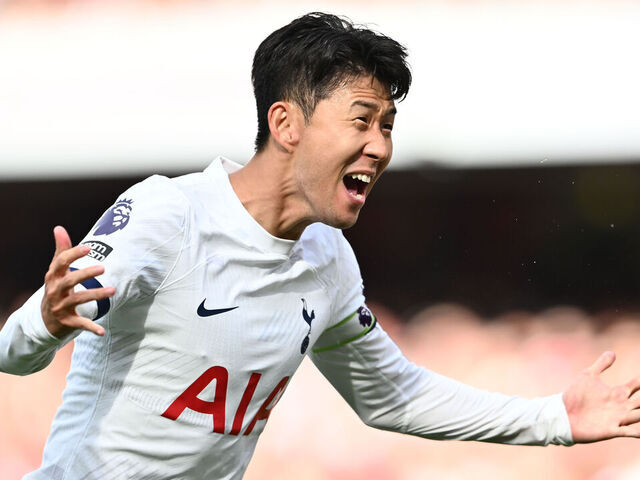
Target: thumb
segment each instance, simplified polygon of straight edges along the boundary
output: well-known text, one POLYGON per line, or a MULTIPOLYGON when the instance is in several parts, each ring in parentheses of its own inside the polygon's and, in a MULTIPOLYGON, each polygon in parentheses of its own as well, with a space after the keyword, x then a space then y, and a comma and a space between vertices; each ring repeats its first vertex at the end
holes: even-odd
POLYGON ((610 367, 614 362, 616 358, 615 353, 611 351, 604 351, 600 356, 587 370, 590 374, 598 375, 602 373, 610 367))

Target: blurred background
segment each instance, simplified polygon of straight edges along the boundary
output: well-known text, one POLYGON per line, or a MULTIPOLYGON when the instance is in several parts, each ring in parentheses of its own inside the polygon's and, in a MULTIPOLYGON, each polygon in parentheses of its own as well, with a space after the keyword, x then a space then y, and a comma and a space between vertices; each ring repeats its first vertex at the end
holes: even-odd
MULTIPOLYGON (((640 39, 640 3, 633 1, 511 1, 461 0, 376 2, 357 0, 298 2, 178 0, 0 0, 0 203, 6 207, 0 239, 0 325, 40 284, 53 252, 52 227, 62 223, 77 243, 124 189, 154 172, 170 176, 203 169, 218 153, 244 164, 251 156, 256 124, 250 77, 252 54, 263 37, 303 13, 319 10, 342 14, 391 36, 407 46, 415 80, 408 98, 400 104, 394 131, 394 159, 354 227, 346 232, 360 261, 368 300, 380 321, 413 361, 481 388, 528 396, 557 393, 604 349, 616 350, 619 360, 606 378, 612 383, 639 374, 640 354, 640 221, 640 64, 635 60, 640 39)), ((312 366, 305 361, 269 421, 245 478, 250 479, 505 479, 550 478, 604 480, 640 478, 639 445, 630 439, 570 448, 511 447, 457 442, 434 442, 375 431, 363 425, 312 366)), ((21 379, 0 373, 0 470, 4 479, 18 478, 37 467, 52 418, 60 402, 72 347, 68 345, 45 371, 21 379)))

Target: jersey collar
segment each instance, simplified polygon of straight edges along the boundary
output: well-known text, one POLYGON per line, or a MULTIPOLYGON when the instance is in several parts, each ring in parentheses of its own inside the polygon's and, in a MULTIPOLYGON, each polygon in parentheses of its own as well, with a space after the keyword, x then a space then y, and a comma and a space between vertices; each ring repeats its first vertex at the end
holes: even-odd
POLYGON ((228 200, 227 205, 229 209, 229 217, 240 224, 241 228, 247 232, 249 241, 252 245, 264 251, 271 252, 289 256, 296 242, 297 241, 275 237, 265 230, 249 213, 244 207, 234 191, 229 179, 228 175, 242 168, 242 165, 221 156, 217 156, 213 161, 204 171, 204 173, 210 175, 216 179, 218 184, 222 186, 224 199, 228 200))

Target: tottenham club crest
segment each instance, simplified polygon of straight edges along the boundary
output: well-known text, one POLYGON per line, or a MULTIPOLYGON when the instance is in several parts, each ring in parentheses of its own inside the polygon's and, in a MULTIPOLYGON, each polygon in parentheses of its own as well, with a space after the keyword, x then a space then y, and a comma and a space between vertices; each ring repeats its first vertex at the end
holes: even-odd
POLYGON ((124 228, 128 224, 132 210, 132 206, 133 200, 127 199, 121 199, 116 202, 114 206, 109 209, 100 219, 97 224, 97 227, 93 234, 96 236, 103 235, 108 235, 124 228))
POLYGON ((315 313, 313 309, 310 314, 307 309, 307 305, 306 300, 302 297, 303 308, 302 312, 303 320, 309 325, 309 329, 307 334, 303 340, 301 344, 300 353, 304 355, 309 345, 312 322, 315 318, 315 313))

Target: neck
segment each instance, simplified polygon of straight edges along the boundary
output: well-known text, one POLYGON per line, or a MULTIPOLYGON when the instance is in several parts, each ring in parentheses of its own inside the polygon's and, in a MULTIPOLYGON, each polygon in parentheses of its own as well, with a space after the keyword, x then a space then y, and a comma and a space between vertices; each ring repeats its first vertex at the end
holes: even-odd
POLYGON ((297 188, 294 175, 293 163, 290 155, 284 152, 275 152, 266 147, 265 151, 257 153, 243 168, 229 175, 231 185, 242 204, 252 217, 268 232, 275 237, 292 240, 298 240, 306 227, 315 221, 310 217, 304 200, 300 195, 297 188))

